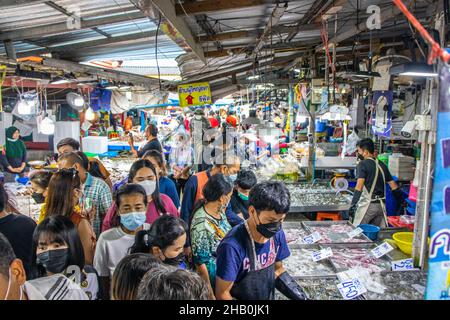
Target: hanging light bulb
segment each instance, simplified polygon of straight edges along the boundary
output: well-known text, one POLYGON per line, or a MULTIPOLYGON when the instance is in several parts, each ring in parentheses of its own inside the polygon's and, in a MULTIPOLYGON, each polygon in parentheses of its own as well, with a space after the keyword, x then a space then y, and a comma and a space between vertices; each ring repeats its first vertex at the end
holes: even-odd
POLYGON ((17 110, 19 114, 24 115, 28 115, 32 113, 32 105, 30 104, 25 100, 20 99, 17 105, 17 110))
POLYGON ((40 130, 42 134, 49 135, 54 134, 55 129, 55 125, 52 119, 50 119, 47 115, 42 121, 40 125, 40 130))
POLYGON ((89 107, 86 111, 85 116, 86 120, 91 121, 95 119, 95 113, 91 107, 89 107))

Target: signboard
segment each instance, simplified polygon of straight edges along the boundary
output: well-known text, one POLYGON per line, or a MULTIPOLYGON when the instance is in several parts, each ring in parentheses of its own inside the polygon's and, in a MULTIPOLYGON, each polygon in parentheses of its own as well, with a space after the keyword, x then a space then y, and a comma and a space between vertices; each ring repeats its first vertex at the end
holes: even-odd
POLYGON ((393 92, 391 91, 373 91, 373 98, 372 102, 373 110, 371 122, 372 126, 372 133, 376 135, 385 137, 390 138, 391 134, 392 126, 392 114, 393 92))
POLYGON ((178 85, 178 90, 180 107, 184 108, 187 107, 203 105, 212 103, 211 96, 210 87, 208 82, 204 82, 202 83, 194 83, 182 85, 178 85))
POLYGON ((428 279, 425 299, 430 300, 450 300, 450 269, 448 268, 450 259, 450 163, 450 126, 448 125, 450 122, 450 70, 443 66, 440 76, 440 85, 439 108, 437 118, 437 133, 435 163, 434 182, 431 203, 431 217, 430 242, 428 266, 428 279))

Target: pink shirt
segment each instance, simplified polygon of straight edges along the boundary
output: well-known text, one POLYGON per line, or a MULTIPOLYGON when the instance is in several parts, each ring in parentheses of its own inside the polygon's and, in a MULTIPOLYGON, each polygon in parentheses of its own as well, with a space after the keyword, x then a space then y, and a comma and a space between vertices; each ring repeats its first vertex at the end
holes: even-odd
MULTIPOLYGON (((168 196, 164 194, 159 194, 162 201, 163 205, 167 212, 166 213, 172 216, 179 218, 180 216, 179 212, 173 203, 173 202, 168 196)), ((162 215, 157 211, 154 201, 152 201, 148 204, 146 214, 147 217, 145 222, 151 224, 162 215)), ((103 232, 112 228, 111 223, 117 209, 115 202, 114 201, 112 205, 106 215, 103 221, 102 228, 102 232, 103 232)))

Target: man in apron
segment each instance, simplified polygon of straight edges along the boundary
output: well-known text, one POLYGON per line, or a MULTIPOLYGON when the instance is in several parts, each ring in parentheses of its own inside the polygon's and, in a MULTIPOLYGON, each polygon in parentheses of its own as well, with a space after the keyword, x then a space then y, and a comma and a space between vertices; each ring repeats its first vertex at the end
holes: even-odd
POLYGON ((215 292, 217 299, 222 300, 236 299, 241 300, 267 300, 274 299, 275 288, 291 300, 307 300, 306 295, 300 286, 283 268, 282 261, 291 255, 281 226, 290 206, 290 197, 289 192, 281 182, 264 182, 252 187, 249 197, 249 218, 231 230, 218 246, 217 253, 216 287, 215 292))
POLYGON ((372 224, 384 228, 388 226, 385 202, 385 189, 386 183, 388 183, 398 204, 402 202, 402 193, 398 186, 394 181, 388 169, 384 163, 375 160, 374 153, 375 148, 374 143, 371 139, 367 138, 359 141, 357 145, 358 157, 361 160, 357 167, 357 183, 352 201, 352 205, 350 209, 350 216, 353 217, 353 224, 356 226, 362 224, 372 224))

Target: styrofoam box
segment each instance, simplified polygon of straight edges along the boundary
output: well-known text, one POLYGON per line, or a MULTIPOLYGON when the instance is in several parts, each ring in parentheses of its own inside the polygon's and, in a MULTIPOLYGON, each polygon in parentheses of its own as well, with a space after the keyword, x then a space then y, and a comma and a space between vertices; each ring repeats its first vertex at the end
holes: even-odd
POLYGON ((105 136, 89 136, 87 137, 83 137, 82 140, 82 148, 83 152, 85 152, 97 154, 102 154, 108 151, 108 138, 105 136))

